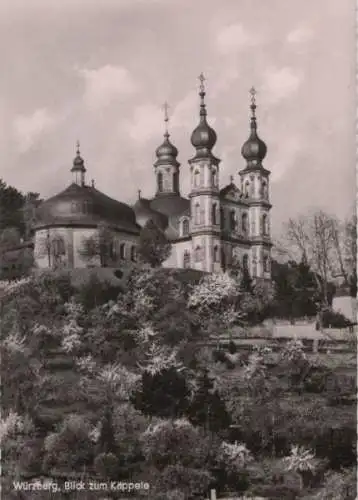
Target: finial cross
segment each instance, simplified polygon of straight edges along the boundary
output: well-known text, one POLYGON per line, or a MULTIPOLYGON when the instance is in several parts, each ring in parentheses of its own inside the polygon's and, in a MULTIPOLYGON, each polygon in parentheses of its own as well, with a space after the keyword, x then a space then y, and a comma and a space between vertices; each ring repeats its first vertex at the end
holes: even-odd
POLYGON ((230 176, 230 182, 231 184, 234 182, 234 178, 231 174, 230 176))
POLYGON ((257 92, 254 86, 252 86, 249 92, 250 92, 251 96, 251 103, 254 105, 256 102, 256 98, 257 92))
POLYGON ((206 80, 206 79, 203 74, 204 73, 201 73, 198 78, 199 78, 200 84, 200 91, 203 92, 205 91, 204 83, 206 80))
POLYGON ((165 122, 168 122, 169 120, 168 111, 170 107, 166 101, 163 106, 164 114, 164 118, 165 122))
POLYGON ((141 191, 139 188, 138 193, 138 199, 141 199, 141 191))
POLYGON ((78 139, 76 142, 76 154, 79 155, 80 155, 80 142, 78 139))

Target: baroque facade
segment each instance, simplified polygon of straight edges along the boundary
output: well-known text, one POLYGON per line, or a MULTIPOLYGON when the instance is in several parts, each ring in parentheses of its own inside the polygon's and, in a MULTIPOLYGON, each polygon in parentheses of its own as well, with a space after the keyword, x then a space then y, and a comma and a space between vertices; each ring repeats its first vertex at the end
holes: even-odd
POLYGON ((271 173, 262 165, 268 149, 258 135, 257 128, 255 90, 251 91, 250 136, 240 149, 245 162, 238 174, 237 184, 232 176, 229 185, 220 188, 220 159, 212 152, 218 136, 208 123, 205 99, 204 77, 200 76, 200 100, 199 123, 191 135, 191 143, 195 151, 187 166, 190 176, 190 192, 187 198, 180 195, 180 166, 177 149, 169 139, 167 108, 165 115, 166 126, 163 143, 157 148, 154 169, 156 192, 151 199, 141 197, 140 192, 134 205, 130 206, 110 198, 95 188, 94 183, 88 186, 85 179, 86 167, 78 149, 72 166, 73 183, 63 191, 42 203, 36 210, 34 226, 34 243, 35 259, 39 268, 51 267, 53 263, 52 246, 56 246, 56 255, 65 267, 74 268, 102 264, 95 256, 90 263, 83 255, 83 242, 98 234, 98 226, 105 225, 111 232, 114 240, 113 253, 116 258, 135 260, 136 247, 141 229, 150 219, 164 232, 172 244, 172 253, 163 266, 178 268, 191 268, 211 272, 219 272, 235 265, 246 267, 252 277, 270 279, 270 261, 271 257, 269 177, 271 173))

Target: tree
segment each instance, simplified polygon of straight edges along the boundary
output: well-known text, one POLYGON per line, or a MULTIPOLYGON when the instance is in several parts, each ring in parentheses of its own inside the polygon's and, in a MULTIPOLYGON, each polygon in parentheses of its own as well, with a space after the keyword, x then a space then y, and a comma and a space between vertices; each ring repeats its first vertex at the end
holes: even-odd
POLYGON ((24 204, 25 199, 22 193, 15 188, 6 184, 1 178, 0 181, 0 234, 5 228, 14 227, 18 229, 22 236, 25 228, 24 225, 22 209, 24 204))
POLYGON ((145 371, 142 375, 142 381, 141 388, 136 391, 130 399, 135 408, 141 411, 146 415, 173 418, 178 417, 184 414, 188 406, 190 393, 186 380, 183 374, 178 372, 175 368, 168 368, 156 373, 145 371))
POLYGON ((137 255, 141 261, 148 264, 153 268, 160 267, 165 260, 169 258, 172 248, 171 244, 168 240, 163 231, 151 220, 149 220, 140 232, 139 243, 137 251, 137 255))
POLYGON ((108 267, 117 260, 115 249, 115 237, 113 231, 105 224, 100 224, 97 229, 96 233, 92 236, 83 239, 82 246, 79 251, 80 255, 86 260, 90 262, 94 260, 99 259, 101 267, 108 267))
POLYGON ((201 425, 207 430, 214 432, 227 429, 231 423, 230 418, 226 410, 224 401, 222 401, 218 391, 214 391, 214 386, 213 382, 209 377, 208 372, 205 368, 201 374, 197 383, 198 387, 189 408, 188 413, 191 422, 195 425, 201 425))
POLYGON ((286 236, 288 240, 293 246, 294 251, 298 252, 299 257, 309 265, 313 270, 317 285, 320 289, 324 306, 328 306, 329 282, 332 278, 339 263, 339 257, 337 260, 337 225, 335 218, 321 210, 311 214, 299 216, 297 219, 290 219, 286 225, 286 236))

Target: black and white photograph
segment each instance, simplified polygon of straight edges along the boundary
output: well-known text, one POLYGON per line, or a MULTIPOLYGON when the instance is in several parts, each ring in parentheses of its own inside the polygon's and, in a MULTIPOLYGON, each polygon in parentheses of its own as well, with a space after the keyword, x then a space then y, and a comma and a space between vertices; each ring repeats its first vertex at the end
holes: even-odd
POLYGON ((356 128, 357 18, 355 0, 1 0, 0 5, 0 51, 3 67, 0 83, 0 405, 1 497, 5 500, 217 500, 261 499, 353 500, 357 499, 357 151, 356 128))

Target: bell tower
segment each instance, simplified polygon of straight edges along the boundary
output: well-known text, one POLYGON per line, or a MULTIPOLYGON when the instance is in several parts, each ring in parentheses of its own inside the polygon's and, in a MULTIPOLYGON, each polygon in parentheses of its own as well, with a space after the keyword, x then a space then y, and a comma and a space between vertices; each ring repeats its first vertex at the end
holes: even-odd
POLYGON ((164 139, 163 143, 157 148, 156 153, 157 159, 154 165, 156 180, 156 196, 169 195, 180 195, 179 176, 179 172, 180 164, 177 160, 178 152, 177 148, 169 141, 170 135, 168 131, 168 124, 169 120, 168 111, 169 107, 166 102, 163 107, 165 128, 164 139))
POLYGON ((195 155, 189 160, 191 184, 190 200, 191 214, 191 232, 193 248, 193 264, 196 269, 211 272, 220 270, 220 255, 221 251, 220 228, 219 169, 220 160, 211 152, 217 141, 216 132, 209 125, 207 121, 207 112, 204 98, 206 94, 204 84, 205 79, 202 73, 199 77, 200 84, 199 89, 200 104, 199 123, 191 135, 191 142, 195 150, 195 155))
POLYGON ((250 135, 248 140, 243 144, 241 152, 243 157, 246 161, 246 167, 238 172, 241 180, 241 188, 243 195, 249 206, 249 232, 251 243, 251 252, 250 273, 252 277, 270 279, 271 275, 270 255, 272 245, 270 231, 270 212, 271 206, 269 196, 269 181, 270 171, 263 167, 263 162, 267 153, 267 146, 259 137, 257 132, 256 101, 256 91, 253 86, 250 91, 251 99, 250 135))

